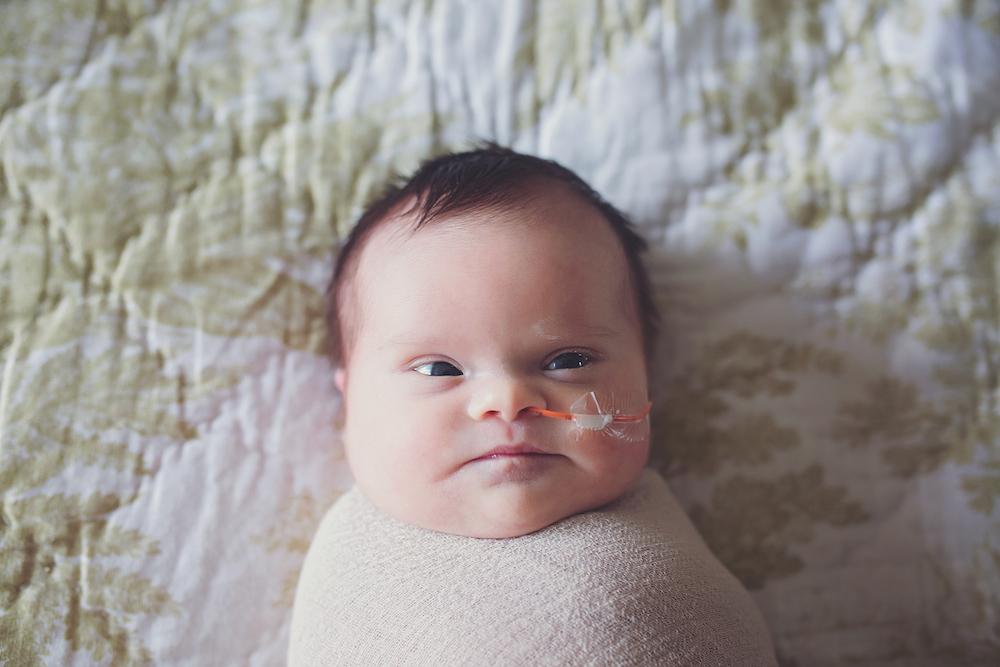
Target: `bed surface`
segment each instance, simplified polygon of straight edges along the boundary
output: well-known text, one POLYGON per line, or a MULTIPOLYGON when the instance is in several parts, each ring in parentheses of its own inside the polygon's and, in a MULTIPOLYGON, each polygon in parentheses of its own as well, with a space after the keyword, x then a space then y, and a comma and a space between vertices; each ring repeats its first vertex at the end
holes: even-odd
POLYGON ((9 665, 284 665, 295 580, 312 535, 325 510, 352 484, 339 441, 340 400, 323 347, 324 292, 336 244, 390 172, 411 170, 428 156, 487 139, 563 162, 635 219, 655 248, 649 261, 666 323, 653 411, 654 461, 712 550, 749 589, 768 623, 782 666, 943 667, 1000 663, 1000 218, 1000 8, 994 1, 579 0, 297 1, 11 0, 0 4, 0 656, 9 665))

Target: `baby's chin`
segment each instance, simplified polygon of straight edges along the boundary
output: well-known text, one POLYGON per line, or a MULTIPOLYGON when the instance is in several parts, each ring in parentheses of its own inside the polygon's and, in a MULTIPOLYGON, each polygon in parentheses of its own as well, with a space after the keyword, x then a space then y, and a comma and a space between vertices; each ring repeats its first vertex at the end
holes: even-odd
POLYGON ((602 507, 620 496, 629 487, 610 489, 603 493, 567 494, 565 488, 561 493, 555 490, 532 489, 529 485, 513 483, 484 490, 449 497, 449 502, 430 504, 419 509, 409 503, 404 507, 380 506, 387 513, 410 524, 438 532, 474 538, 499 539, 519 537, 537 532, 572 516, 602 507))
POLYGON ((453 526, 454 530, 446 531, 452 534, 485 539, 500 539, 521 537, 542 530, 559 522, 566 518, 594 508, 588 508, 569 511, 563 509, 547 512, 539 512, 535 510, 529 512, 503 511, 491 513, 485 513, 474 520, 461 522, 461 524, 453 526))
POLYGON ((502 539, 519 537, 540 531, 569 517, 595 508, 541 512, 536 509, 529 512, 520 512, 507 510, 498 512, 483 512, 474 518, 466 516, 452 515, 444 515, 421 517, 409 522, 434 531, 460 536, 485 539, 502 539))
POLYGON ((468 537, 496 539, 518 537, 536 532, 574 515, 600 508, 618 498, 634 484, 641 474, 645 462, 644 449, 636 448, 633 457, 620 457, 604 467, 587 465, 563 455, 515 455, 487 456, 467 462, 449 474, 430 479, 417 475, 364 475, 365 470, 356 471, 355 478, 365 495, 384 512, 409 524, 438 532, 468 537))

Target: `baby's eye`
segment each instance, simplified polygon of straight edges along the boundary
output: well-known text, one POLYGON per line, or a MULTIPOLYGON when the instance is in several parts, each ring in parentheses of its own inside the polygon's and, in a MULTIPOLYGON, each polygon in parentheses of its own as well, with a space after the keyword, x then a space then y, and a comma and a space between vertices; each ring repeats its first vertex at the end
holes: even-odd
POLYGON ((451 363, 440 361, 436 361, 422 364, 414 368, 415 371, 426 376, 461 376, 462 372, 451 363))
POLYGON ((590 359, 585 354, 578 352, 569 352, 560 354, 551 361, 543 370, 552 370, 575 369, 583 367, 590 363, 590 359))

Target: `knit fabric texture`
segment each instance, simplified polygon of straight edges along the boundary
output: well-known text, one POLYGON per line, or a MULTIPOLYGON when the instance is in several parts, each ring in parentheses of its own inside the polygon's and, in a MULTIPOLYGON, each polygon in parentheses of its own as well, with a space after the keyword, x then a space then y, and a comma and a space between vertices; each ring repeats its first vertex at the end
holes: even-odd
POLYGON ((750 595, 708 550, 660 476, 648 469, 630 491, 606 507, 566 519, 535 533, 511 539, 481 539, 442 534, 406 524, 380 511, 355 486, 328 511, 313 541, 298 583, 289 648, 289 667, 339 665, 593 665, 776 666, 769 634, 750 595))

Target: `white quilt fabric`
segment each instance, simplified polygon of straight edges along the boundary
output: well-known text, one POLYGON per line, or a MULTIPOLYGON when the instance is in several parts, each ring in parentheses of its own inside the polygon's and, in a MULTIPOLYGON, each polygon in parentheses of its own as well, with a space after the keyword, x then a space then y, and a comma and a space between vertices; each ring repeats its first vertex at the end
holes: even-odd
POLYGON ((653 418, 655 462, 711 549, 752 592, 784 666, 943 667, 1000 663, 1000 211, 1000 6, 993 0, 9 0, 0 7, 0 658, 6 665, 282 665, 287 652, 293 590, 306 549, 324 512, 351 483, 338 437, 339 400, 323 350, 323 296, 337 242, 391 171, 411 172, 424 157, 486 138, 565 163, 636 220, 656 248, 651 262, 666 323, 653 418))

